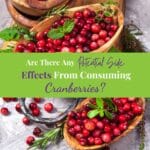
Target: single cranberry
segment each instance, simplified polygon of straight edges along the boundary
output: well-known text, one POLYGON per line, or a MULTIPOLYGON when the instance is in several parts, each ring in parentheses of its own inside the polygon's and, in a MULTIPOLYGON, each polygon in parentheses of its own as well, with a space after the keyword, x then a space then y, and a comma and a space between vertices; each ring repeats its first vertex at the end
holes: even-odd
POLYGON ((1 114, 5 116, 8 116, 9 115, 9 111, 8 108, 4 107, 2 108, 1 109, 1 114))
POLYGON ((74 118, 75 116, 75 112, 73 111, 71 111, 66 115, 70 118, 74 118))
POLYGON ((120 98, 120 100, 122 104, 126 104, 128 102, 128 98, 120 98))
POLYGON ((83 129, 82 133, 84 137, 88 137, 90 134, 90 132, 88 130, 84 129, 83 129))
POLYGON ((74 128, 69 128, 68 131, 72 136, 75 136, 76 132, 74 128))
POLYGON ((110 36, 108 37, 113 37, 115 33, 114 31, 109 31, 108 35, 110 36))
POLYGON ((79 125, 75 125, 74 128, 76 132, 80 132, 81 130, 81 126, 79 125))
POLYGON ((90 46, 91 50, 94 50, 98 48, 98 46, 97 42, 91 42, 90 46))
POLYGON ((131 105, 128 103, 127 103, 123 106, 123 110, 127 112, 130 111, 131 105))
POLYGON ((66 39, 64 40, 69 40, 70 39, 70 35, 68 34, 67 35, 66 34, 64 38, 66 39))
POLYGON ((119 115, 118 118, 119 122, 122 123, 126 122, 126 116, 124 115, 119 115))
POLYGON ((26 143, 31 146, 32 144, 33 146, 33 144, 35 140, 36 139, 32 136, 30 136, 26 138, 26 143))
POLYGON ((78 35, 76 39, 79 44, 85 44, 86 40, 86 38, 80 35, 78 35))
POLYGON ((107 36, 107 31, 106 30, 102 30, 99 32, 99 36, 101 39, 105 39, 107 36))
POLYGON ((22 111, 20 103, 17 103, 15 107, 16 111, 20 113, 22 112, 22 111))
POLYGON ((22 120, 22 121, 25 125, 29 125, 30 123, 30 119, 28 117, 24 117, 22 120))
POLYGON ((116 98, 114 98, 113 101, 117 106, 122 106, 122 103, 120 99, 116 98))
POLYGON ((83 13, 80 11, 76 11, 74 14, 74 18, 82 18, 83 17, 83 13))
POLYGON ((93 118, 91 119, 96 125, 98 123, 98 119, 97 118, 93 118))
POLYGON ((91 40, 93 41, 97 41, 99 39, 99 35, 97 34, 92 34, 91 40))
POLYGON ((137 102, 133 102, 132 101, 131 106, 132 109, 138 106, 137 102))
POLYGON ((87 116, 87 111, 82 111, 81 116, 82 118, 86 118, 87 116))
POLYGON ((18 44, 16 47, 16 52, 24 52, 24 51, 26 48, 25 44, 18 44))
POLYGON ((110 133, 105 133, 101 135, 102 141, 106 143, 107 143, 111 142, 111 137, 110 133))
POLYGON ((102 22, 100 23, 101 29, 105 29, 106 25, 104 22, 102 22))
POLYGON ((106 17, 105 16, 104 21, 109 24, 113 22, 113 18, 111 17, 106 17))
POLYGON ((104 128, 105 133, 106 132, 110 132, 111 130, 111 129, 110 125, 105 125, 104 128))
POLYGON ((33 42, 29 42, 27 45, 27 49, 31 52, 33 52, 34 51, 36 46, 35 45, 33 42))
POLYGON ((109 24, 106 25, 106 30, 109 31, 111 30, 111 25, 109 24))
POLYGON ((53 40, 53 44, 57 46, 62 44, 62 40, 58 39, 54 39, 56 40, 53 40))
POLYGON ((97 129, 93 131, 92 135, 95 139, 95 137, 100 137, 101 133, 101 130, 97 129))
POLYGON ((119 127, 120 131, 125 131, 127 128, 127 123, 121 123, 120 125, 119 123, 119 127))
POLYGON ((52 112, 53 108, 54 108, 52 103, 46 103, 44 106, 45 111, 50 112, 52 112))
POLYGON ((106 42, 102 39, 99 39, 97 42, 98 46, 100 47, 104 45, 105 43, 106 42))
POLYGON ((40 111, 39 108, 34 109, 32 111, 32 115, 35 116, 39 116, 40 115, 40 111))
POLYGON ((66 40, 67 41, 62 41, 62 45, 63 47, 68 46, 71 44, 66 40))
POLYGON ((103 142, 101 138, 100 137, 96 137, 95 139, 94 137, 94 144, 97 145, 101 145, 103 142))
POLYGON ((135 115, 139 115, 142 114, 143 110, 141 106, 137 106, 133 108, 133 112, 135 115))
POLYGON ((94 141, 95 141, 93 137, 88 137, 87 141, 88 139, 88 142, 89 145, 94 145, 94 141))
POLYGON ((87 144, 87 140, 83 138, 79 140, 81 141, 80 142, 79 141, 80 145, 85 146, 87 144))
POLYGON ((88 18, 86 21, 87 24, 93 24, 95 22, 94 18, 88 18))
POLYGON ((51 48, 53 47, 53 44, 51 43, 46 43, 46 48, 50 49, 51 48))
POLYGON ((71 127, 75 126, 76 124, 76 120, 73 119, 69 119, 67 123, 68 126, 71 127))
POLYGON ((103 129, 104 127, 104 123, 100 121, 99 120, 96 124, 96 125, 99 129, 103 129))
POLYGON ((91 10, 87 8, 83 10, 83 15, 86 19, 87 18, 91 16, 91 10))
POLYGON ((83 29, 87 31, 91 30, 91 25, 89 24, 85 24, 83 29))
POLYGON ((48 53, 55 53, 56 52, 55 49, 52 48, 48 50, 48 53))
POLYGON ((111 30, 115 32, 117 31, 118 27, 117 25, 111 25, 111 30))
POLYGON ((123 107, 118 107, 118 111, 121 115, 122 113, 123 115, 124 111, 123 107))
POLYGON ((83 134, 79 133, 77 133, 75 137, 78 141, 82 140, 80 139, 83 138, 83 134))
POLYGON ((74 46, 78 43, 77 42, 75 38, 71 38, 70 40, 70 44, 73 46, 74 46))
POLYGON ((116 127, 116 128, 113 129, 113 135, 115 136, 119 136, 121 133, 120 129, 116 127))
POLYGON ((105 39, 105 43, 106 42, 110 41, 111 38, 110 37, 106 37, 105 39))
POLYGON ((70 48, 66 46, 64 46, 63 48, 62 46, 61 52, 70 52, 70 48))
POLYGON ((29 108, 32 110, 37 108, 38 107, 36 103, 34 102, 33 102, 29 104, 29 108))
POLYGON ((91 131, 95 130, 96 126, 94 122, 90 120, 89 120, 85 123, 84 124, 85 128, 89 131, 91 131))
POLYGON ((47 45, 46 44, 45 40, 40 40, 37 42, 37 46, 43 48, 47 45))
POLYGON ((35 98, 33 99, 36 103, 40 103, 41 102, 41 98, 35 98))
POLYGON ((41 136, 42 131, 39 127, 35 127, 37 128, 34 128, 33 133, 33 135, 37 136, 37 137, 41 136))
POLYGON ((36 39, 37 41, 45 39, 44 38, 44 32, 38 32, 36 35, 36 39))
POLYGON ((11 102, 13 100, 10 98, 5 97, 2 99, 6 102, 11 102))
POLYGON ((101 29, 99 24, 97 23, 93 24, 92 23, 91 30, 94 34, 95 33, 99 33, 101 29))

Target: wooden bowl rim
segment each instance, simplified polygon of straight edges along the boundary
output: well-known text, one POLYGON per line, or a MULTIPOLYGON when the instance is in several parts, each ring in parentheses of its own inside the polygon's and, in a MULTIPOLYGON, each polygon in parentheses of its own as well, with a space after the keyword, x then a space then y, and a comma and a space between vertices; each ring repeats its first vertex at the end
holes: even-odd
MULTIPOLYGON (((141 115, 135 117, 132 121, 128 127, 128 129, 124 131, 121 135, 115 138, 109 143, 105 143, 101 145, 89 146, 81 146, 76 139, 72 136, 68 134, 67 128, 67 124, 65 122, 64 129, 64 133, 63 131, 64 137, 64 138, 69 145, 74 149, 79 150, 96 150, 102 148, 111 144, 112 144, 120 139, 125 136, 135 128, 142 119, 144 115, 145 109, 145 99, 143 98, 138 98, 138 99, 140 102, 142 106, 144 111, 143 112, 141 115)), ((77 106, 75 109, 76 110, 80 108, 81 108, 82 105, 89 103, 89 102, 91 99, 92 98, 88 98, 84 100, 78 105, 77 106)))

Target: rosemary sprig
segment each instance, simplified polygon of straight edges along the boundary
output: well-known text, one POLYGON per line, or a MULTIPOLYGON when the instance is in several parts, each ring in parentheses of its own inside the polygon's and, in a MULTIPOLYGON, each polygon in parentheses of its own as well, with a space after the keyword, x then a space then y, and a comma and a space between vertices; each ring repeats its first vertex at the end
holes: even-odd
POLYGON ((59 141, 62 136, 62 127, 63 126, 52 129, 44 134, 43 135, 41 138, 36 140, 31 147, 30 146, 28 150, 38 150, 36 149, 46 150, 47 146, 50 144, 55 144, 59 141))
POLYGON ((38 20, 42 20, 49 17, 53 15, 60 15, 61 16, 62 15, 67 11, 68 7, 69 6, 64 5, 63 6, 55 8, 50 9, 46 14, 39 18, 41 19, 38 20))
POLYGON ((145 47, 144 47, 142 42, 139 40, 138 40, 136 36, 138 35, 142 35, 142 33, 140 29, 135 25, 133 23, 126 25, 124 28, 121 41, 122 41, 123 51, 124 52, 145 52, 145 47))

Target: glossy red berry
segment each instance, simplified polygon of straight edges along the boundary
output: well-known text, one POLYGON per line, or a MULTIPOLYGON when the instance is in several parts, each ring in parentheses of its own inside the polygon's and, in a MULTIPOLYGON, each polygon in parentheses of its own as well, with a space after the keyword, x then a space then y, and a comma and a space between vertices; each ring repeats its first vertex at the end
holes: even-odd
POLYGON ((110 133, 105 133, 101 135, 102 141, 106 143, 107 143, 111 142, 111 137, 110 133))
POLYGON ((34 109, 32 111, 32 115, 35 116, 39 116, 40 115, 40 111, 39 108, 34 109))
POLYGON ((24 117, 22 120, 22 121, 25 125, 29 125, 30 123, 30 119, 28 117, 24 117))
POLYGON ((29 106, 30 110, 36 109, 38 107, 36 103, 34 102, 30 103, 29 106))
POLYGON ((33 133, 33 135, 37 136, 37 137, 41 136, 42 131, 39 127, 35 127, 37 128, 34 128, 33 133))
POLYGON ((26 143, 31 146, 32 144, 33 146, 33 144, 35 140, 36 139, 32 136, 28 136, 26 139, 26 143))
POLYGON ((44 106, 45 111, 50 112, 52 112, 54 107, 53 108, 53 104, 51 103, 46 103, 44 106))
POLYGON ((84 124, 85 128, 89 131, 93 131, 94 130, 96 126, 94 122, 90 120, 88 121, 84 124))
POLYGON ((4 107, 2 108, 1 109, 1 114, 5 116, 8 116, 9 115, 9 111, 8 108, 4 107))
POLYGON ((101 29, 100 25, 97 23, 93 24, 92 23, 91 30, 94 34, 95 33, 99 33, 101 29))
POLYGON ((22 112, 22 111, 20 103, 17 103, 15 107, 16 111, 20 113, 22 112))
POLYGON ((96 137, 95 139, 94 137, 94 144, 97 145, 101 145, 103 143, 101 138, 100 137, 96 137))

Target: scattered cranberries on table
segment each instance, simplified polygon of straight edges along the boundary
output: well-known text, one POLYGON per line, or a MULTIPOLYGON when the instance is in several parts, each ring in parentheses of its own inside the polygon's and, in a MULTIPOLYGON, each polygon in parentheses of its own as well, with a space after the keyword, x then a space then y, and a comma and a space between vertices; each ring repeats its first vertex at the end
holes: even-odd
MULTIPOLYGON (((100 116, 96 109, 94 111, 95 106, 97 106, 95 100, 90 101, 88 104, 82 106, 81 108, 71 112, 69 112, 67 120, 67 129, 68 133, 78 141, 80 145, 84 146, 88 146, 99 145, 106 143, 110 143, 114 138, 121 135, 127 129, 130 124, 131 121, 137 116, 142 114, 143 110, 142 106, 138 103, 137 99, 135 99, 131 101, 127 98, 112 98, 114 99, 110 99, 113 105, 114 105, 115 111, 111 112, 112 114, 111 118, 107 116, 110 116, 110 112, 107 111, 107 115, 103 114, 100 114, 103 116, 100 116), (89 112, 93 112, 89 114, 93 116, 93 113, 97 113, 97 115, 94 115, 92 118, 88 116, 89 112)), ((107 104, 104 98, 104 111, 108 108, 107 104)))
POLYGON ((109 41, 114 35, 118 29, 118 23, 116 17, 117 16, 105 16, 105 13, 102 11, 97 12, 97 13, 92 10, 88 8, 84 9, 85 10, 75 12, 72 18, 71 18, 67 16, 63 16, 58 20, 55 21, 49 28, 42 32, 38 32, 35 36, 35 42, 31 41, 24 43, 19 43, 16 47, 15 53, 16 52, 46 52, 50 53, 61 52, 89 52, 95 50, 99 48, 109 41), (71 29, 67 30, 67 24, 71 29))

